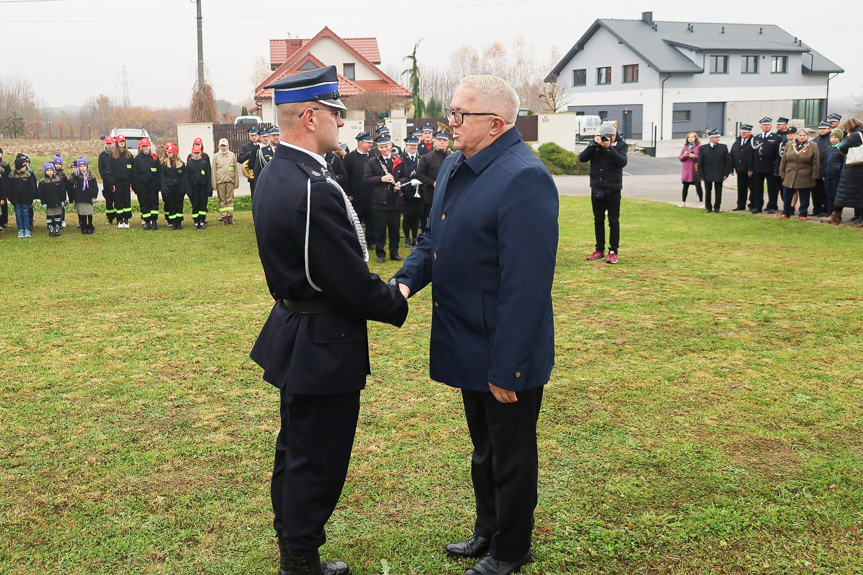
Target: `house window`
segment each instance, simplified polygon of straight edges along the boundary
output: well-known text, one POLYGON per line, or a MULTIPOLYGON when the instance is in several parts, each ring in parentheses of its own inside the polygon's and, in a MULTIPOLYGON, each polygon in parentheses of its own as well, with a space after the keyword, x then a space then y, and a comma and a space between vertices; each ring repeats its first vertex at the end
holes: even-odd
POLYGON ((314 70, 318 68, 318 67, 315 63, 310 60, 307 60, 300 68, 300 70, 306 71, 310 70, 314 70))
POLYGON ((586 86, 586 69, 574 69, 573 72, 573 86, 586 86))
POLYGON ((728 56, 710 55, 710 74, 728 74, 728 56))
POLYGON ((771 73, 787 73, 788 71, 787 61, 788 57, 786 56, 771 56, 771 73))
POLYGON ((792 118, 803 118, 806 125, 817 125, 825 115, 822 112, 823 100, 819 99, 808 99, 804 100, 792 100, 792 118))
POLYGON ((611 67, 603 67, 601 68, 597 68, 597 85, 611 84, 611 67))
POLYGON ((691 110, 676 110, 678 111, 673 111, 672 118, 674 123, 683 122, 691 122, 691 110))
POLYGON ((598 111, 597 114, 599 116, 601 121, 605 121, 608 117, 608 112, 606 111, 598 111))
POLYGON ((344 63, 343 66, 343 75, 346 79, 351 80, 355 80, 355 63, 344 63))
POLYGON ((634 83, 638 82, 639 67, 637 63, 634 65, 624 65, 623 70, 623 83, 634 83))
POLYGON ((758 74, 758 56, 747 56, 742 57, 741 73, 746 74, 758 74))

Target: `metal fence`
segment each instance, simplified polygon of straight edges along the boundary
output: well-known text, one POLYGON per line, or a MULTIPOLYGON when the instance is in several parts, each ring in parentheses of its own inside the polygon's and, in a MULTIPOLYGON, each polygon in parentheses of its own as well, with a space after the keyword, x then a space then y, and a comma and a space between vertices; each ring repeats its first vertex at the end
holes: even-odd
MULTIPOLYGON (((249 141, 249 136, 248 131, 252 126, 248 124, 237 126, 233 124, 213 124, 213 134, 214 140, 212 149, 218 149, 217 143, 222 138, 226 138, 229 143, 229 149, 238 154, 242 146, 249 141)), ((260 129, 273 127, 271 123, 262 123, 257 126, 260 129)))

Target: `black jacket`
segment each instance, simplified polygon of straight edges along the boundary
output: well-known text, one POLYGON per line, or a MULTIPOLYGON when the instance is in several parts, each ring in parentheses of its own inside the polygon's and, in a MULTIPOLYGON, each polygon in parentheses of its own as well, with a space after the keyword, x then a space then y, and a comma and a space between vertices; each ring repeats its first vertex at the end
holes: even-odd
POLYGON ((827 160, 828 162, 829 151, 832 146, 829 134, 825 136, 819 136, 814 139, 819 149, 820 171, 819 178, 823 180, 826 176, 827 160))
POLYGON ((66 180, 55 175, 52 179, 44 178, 39 182, 37 190, 37 198, 49 208, 59 208, 66 199, 66 180))
POLYGON ((37 187, 36 178, 30 171, 23 173, 15 171, 10 176, 7 189, 7 196, 10 203, 15 204, 32 204, 36 196, 37 187))
POLYGON ((752 137, 753 156, 752 154, 752 170, 756 173, 769 174, 773 174, 777 173, 777 159, 779 156, 779 148, 783 139, 779 134, 773 133, 766 135, 762 133, 752 137))
POLYGON ((737 137, 730 151, 732 162, 732 166, 735 172, 739 174, 745 174, 752 169, 752 136, 746 139, 746 144, 741 144, 741 138, 737 137))
POLYGON ((96 179, 91 173, 87 179, 87 190, 83 189, 85 180, 81 175, 73 175, 70 180, 71 184, 71 200, 77 203, 92 203, 98 196, 99 189, 96 179))
POLYGON ((114 162, 111 153, 103 150, 99 155, 97 162, 99 173, 102 179, 104 189, 108 189, 115 184, 114 171, 114 162))
POLYGON ((719 143, 712 147, 709 143, 700 145, 698 157, 699 177, 702 180, 708 182, 720 182, 732 173, 732 159, 727 147, 725 144, 719 143))
POLYGON ((345 190, 347 194, 353 198, 353 202, 363 204, 368 202, 370 198, 366 188, 364 180, 365 174, 365 168, 371 156, 368 154, 362 154, 357 150, 353 150, 346 155, 343 162, 347 176, 348 186, 345 190))
POLYGON ((446 157, 451 153, 448 148, 443 151, 434 150, 421 156, 418 162, 417 169, 417 178, 424 184, 423 195, 425 204, 430 205, 433 203, 435 185, 441 165, 446 157))
POLYGON ((187 167, 185 164, 178 168, 172 166, 168 166, 160 162, 160 170, 159 168, 161 189, 163 192, 169 189, 175 190, 179 187, 181 192, 185 195, 188 191, 188 183, 185 174, 187 167))
POLYGON ((407 316, 407 304, 395 285, 386 285, 376 274, 370 273, 356 233, 349 222, 343 196, 324 178, 319 161, 299 150, 278 145, 274 158, 257 183, 253 203, 253 212, 258 251, 269 291, 276 302, 249 356, 264 370, 263 378, 274 386, 294 394, 323 395, 354 392, 363 388, 370 369, 366 320, 374 320, 400 326, 407 316), (319 300, 331 306, 331 312, 301 314, 291 311, 281 303, 282 299, 305 302, 319 300), (321 290, 315 291, 309 279, 321 290))
POLYGON ((161 182, 159 171, 161 165, 155 154, 147 154, 140 153, 133 159, 133 176, 132 185, 136 190, 146 182, 156 181, 157 187, 161 182))
POLYGON ((343 190, 347 193, 348 189, 348 179, 346 170, 341 157, 329 151, 324 157, 328 165, 329 170, 333 179, 341 186, 343 190))
POLYGON ((241 164, 248 160, 250 167, 252 164, 252 155, 257 152, 258 146, 256 143, 249 141, 242 146, 239 154, 237 159, 239 164, 241 164))
MULTIPOLYGON (((385 175, 383 167, 384 161, 382 156, 373 156, 366 164, 364 181, 371 194, 371 201, 373 208, 391 210, 397 210, 404 202, 402 191, 396 191, 393 184, 381 182, 381 178, 385 175)), ((402 176, 402 163, 394 153, 386 163, 388 173, 394 176, 395 181, 399 181, 402 176)))
POLYGON ((423 212, 423 207, 424 203, 422 195, 422 186, 415 186, 410 184, 411 179, 417 179, 417 167, 420 156, 415 154, 413 161, 407 154, 402 154, 400 158, 402 162, 401 166, 401 176, 398 181, 402 184, 401 189, 404 201, 403 212, 408 215, 421 215, 423 212))
POLYGON ((256 181, 258 179, 262 170, 274 156, 274 149, 270 146, 262 146, 255 154, 253 158, 253 169, 256 181))
POLYGON ((134 159, 127 150, 128 157, 121 156, 116 159, 112 159, 114 182, 116 184, 131 184, 133 181, 133 166, 134 159))
POLYGON ((188 188, 203 186, 208 196, 212 196, 213 192, 211 178, 211 168, 209 160, 203 156, 200 160, 189 159, 187 163, 184 171, 188 188))
POLYGON ((622 172, 628 161, 627 156, 628 144, 618 135, 611 146, 607 149, 591 141, 585 149, 579 155, 579 161, 584 162, 590 161, 590 188, 611 191, 622 191, 622 172))

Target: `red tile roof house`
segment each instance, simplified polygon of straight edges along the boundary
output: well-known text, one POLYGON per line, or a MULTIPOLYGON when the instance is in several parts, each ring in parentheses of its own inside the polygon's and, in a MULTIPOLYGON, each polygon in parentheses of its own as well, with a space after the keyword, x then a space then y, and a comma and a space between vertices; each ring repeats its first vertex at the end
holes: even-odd
POLYGON ((341 38, 326 26, 312 39, 270 39, 270 63, 273 73, 257 87, 254 96, 255 104, 260 108, 263 121, 275 123, 275 109, 272 98, 272 90, 264 87, 291 74, 335 64, 338 71, 339 89, 342 99, 349 109, 340 136, 341 141, 353 144, 353 136, 364 129, 367 120, 381 123, 380 112, 391 118, 405 118, 411 106, 411 91, 392 79, 377 67, 381 63, 377 38, 341 38))

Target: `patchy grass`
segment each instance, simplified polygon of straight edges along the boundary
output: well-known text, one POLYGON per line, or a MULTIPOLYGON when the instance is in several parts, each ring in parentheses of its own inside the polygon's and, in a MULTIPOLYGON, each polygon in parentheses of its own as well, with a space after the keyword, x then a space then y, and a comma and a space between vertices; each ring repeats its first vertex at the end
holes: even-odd
MULTIPOLYGON (((863 254, 859 230, 730 214, 708 215, 651 202, 625 201, 620 265, 583 262, 593 243, 588 198, 561 198, 561 239, 556 287, 557 364, 540 419, 541 477, 534 550, 538 561, 524 573, 764 574, 863 573, 863 448, 860 441, 863 389, 858 360, 863 352, 860 261, 863 254)), ((49 238, 38 215, 36 236, 27 241, 14 238, 14 225, 0 236, 4 317, 0 340, 0 572, 7 574, 63 573, 272 574, 277 560, 268 492, 273 442, 278 429, 278 397, 246 355, 270 309, 248 212, 238 214, 236 227, 212 225, 205 231, 116 230, 97 215, 97 234, 83 237, 70 226, 60 238, 49 238)), ((442 544, 469 535, 472 523, 468 436, 457 392, 427 379, 429 300, 427 291, 412 298, 412 315, 403 329, 371 325, 372 373, 366 390, 348 483, 329 527, 324 556, 347 560, 358 574, 461 574, 471 563, 451 560, 442 553, 442 544)), ((389 262, 370 266, 386 278, 398 268, 389 262)))

